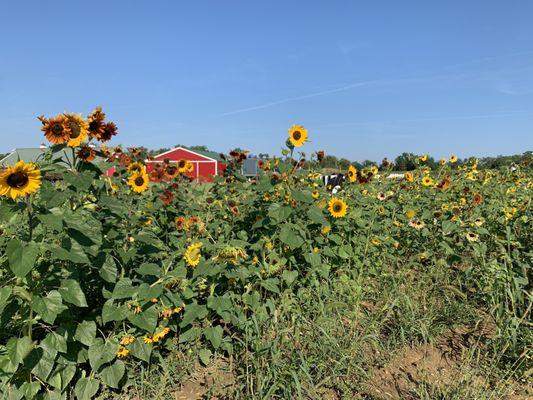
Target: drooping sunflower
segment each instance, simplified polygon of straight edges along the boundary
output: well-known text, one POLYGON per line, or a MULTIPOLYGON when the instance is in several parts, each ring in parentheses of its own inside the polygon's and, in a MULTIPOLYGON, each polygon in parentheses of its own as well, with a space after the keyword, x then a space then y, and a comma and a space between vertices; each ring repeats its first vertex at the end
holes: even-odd
POLYGON ((189 245, 186 250, 184 256, 187 265, 194 267, 198 265, 200 261, 201 257, 201 247, 204 245, 200 242, 189 245))
POLYGON ((76 147, 80 145, 87 139, 88 135, 88 122, 82 118, 81 114, 65 113, 66 122, 67 130, 69 134, 69 140, 66 144, 71 147, 76 147))
POLYGON ((294 125, 289 128, 289 139, 291 144, 295 147, 300 147, 307 141, 308 137, 308 133, 307 129, 300 125, 294 125))
POLYGON ((431 177, 427 176, 424 176, 422 180, 422 185, 428 187, 433 185, 433 179, 431 177))
POLYGON ((353 183, 357 181, 357 169, 352 165, 350 165, 347 172, 348 179, 350 183, 353 183))
POLYGON ((96 109, 91 112, 88 117, 88 133, 91 138, 99 139, 104 132, 105 126, 105 113, 103 112, 101 107, 96 107, 96 109))
POLYGON ((41 173, 39 169, 32 164, 27 164, 23 161, 19 161, 13 166, 8 166, 4 171, 0 172, 0 196, 10 197, 12 199, 34 193, 41 187, 41 173))
POLYGON ((148 174, 145 172, 135 172, 130 176, 128 180, 128 184, 134 192, 138 193, 142 193, 147 190, 148 186, 150 180, 148 174))
POLYGON ((128 173, 137 172, 146 172, 146 169, 145 165, 140 162, 133 162, 129 164, 127 168, 128 173))
POLYGON ((79 159, 85 162, 89 162, 93 160, 96 156, 96 153, 94 149, 86 145, 84 145, 78 150, 77 155, 79 159))
POLYGON ((334 197, 329 201, 329 203, 328 210, 333 217, 336 218, 344 217, 347 213, 348 207, 346 203, 341 199, 334 197))
POLYGON ((64 115, 59 115, 56 117, 51 117, 48 119, 46 119, 42 116, 38 118, 42 122, 43 126, 41 129, 44 133, 47 140, 54 144, 62 144, 67 142, 70 138, 70 134, 66 123, 66 119, 64 115))
POLYGON ((404 179, 408 182, 413 182, 414 180, 413 174, 410 172, 405 172, 404 175, 404 179))

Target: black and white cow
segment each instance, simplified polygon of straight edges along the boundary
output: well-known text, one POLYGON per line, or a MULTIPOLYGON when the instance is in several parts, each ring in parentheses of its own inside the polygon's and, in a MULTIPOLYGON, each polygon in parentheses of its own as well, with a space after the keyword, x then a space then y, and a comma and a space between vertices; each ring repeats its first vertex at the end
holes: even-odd
POLYGON ((323 175, 321 178, 323 185, 330 189, 332 194, 336 194, 341 188, 342 184, 345 182, 346 178, 345 174, 334 174, 330 175, 323 175))

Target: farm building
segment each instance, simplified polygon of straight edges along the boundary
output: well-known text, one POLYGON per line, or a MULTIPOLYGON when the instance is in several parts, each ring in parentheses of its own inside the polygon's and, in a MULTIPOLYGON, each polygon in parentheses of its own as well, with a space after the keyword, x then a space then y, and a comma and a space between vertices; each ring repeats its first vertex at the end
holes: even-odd
POLYGON ((212 152, 188 149, 184 147, 178 147, 160 154, 156 156, 151 160, 146 160, 146 166, 149 173, 157 163, 162 163, 166 161, 172 163, 176 163, 182 160, 190 161, 193 164, 194 168, 192 172, 185 174, 197 182, 213 182, 213 176, 222 174, 226 167, 226 166, 219 154, 212 152))

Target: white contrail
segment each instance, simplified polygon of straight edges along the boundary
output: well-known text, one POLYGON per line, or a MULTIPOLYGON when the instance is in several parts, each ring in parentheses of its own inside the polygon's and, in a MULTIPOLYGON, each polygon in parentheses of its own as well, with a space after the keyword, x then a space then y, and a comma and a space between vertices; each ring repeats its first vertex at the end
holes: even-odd
POLYGON ((257 110, 266 108, 277 105, 299 100, 321 96, 333 93, 344 91, 378 82, 379 81, 367 81, 349 84, 338 88, 317 92, 299 96, 291 97, 255 106, 241 109, 220 114, 216 115, 216 117, 220 117, 237 114, 245 112, 257 110))

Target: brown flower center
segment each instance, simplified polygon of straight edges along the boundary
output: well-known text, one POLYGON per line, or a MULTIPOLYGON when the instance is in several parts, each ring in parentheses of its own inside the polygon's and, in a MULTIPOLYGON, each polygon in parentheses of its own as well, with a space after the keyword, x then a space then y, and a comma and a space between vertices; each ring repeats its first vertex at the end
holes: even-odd
POLYGON ((342 207, 343 208, 341 203, 335 203, 333 207, 334 212, 338 213, 338 212, 342 211, 342 207))
POLYGON ((293 134, 293 139, 296 140, 300 140, 300 139, 302 136, 301 132, 299 131, 294 131, 293 134))
POLYGON ((80 127, 78 123, 74 121, 70 121, 68 125, 69 125, 70 132, 70 136, 73 140, 74 139, 80 136, 81 131, 80 127))
POLYGON ((20 172, 15 172, 9 175, 7 179, 7 183, 10 187, 17 188, 21 188, 25 186, 29 181, 29 177, 28 176, 25 172, 19 171, 20 172))
POLYGON ((142 186, 144 183, 144 178, 140 176, 136 178, 134 182, 136 186, 142 186))
POLYGON ((63 128, 62 124, 58 123, 54 123, 51 127, 50 129, 53 135, 56 136, 62 136, 63 134, 63 128))

